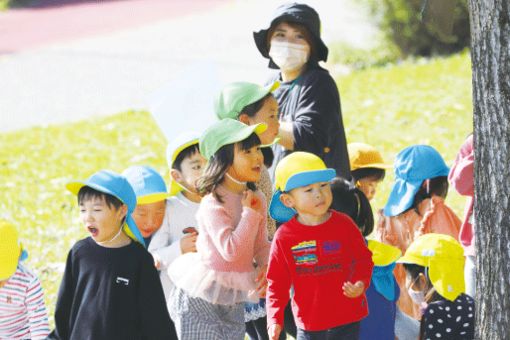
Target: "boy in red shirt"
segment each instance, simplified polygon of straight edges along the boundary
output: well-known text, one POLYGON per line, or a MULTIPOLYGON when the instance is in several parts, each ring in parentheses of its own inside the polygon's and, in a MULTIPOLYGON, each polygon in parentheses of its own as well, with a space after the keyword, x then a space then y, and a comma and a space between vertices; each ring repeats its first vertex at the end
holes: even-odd
POLYGON ((277 339, 282 329, 284 309, 289 299, 289 290, 293 287, 292 308, 298 329, 297 340, 306 339, 358 339, 359 321, 368 315, 368 311, 365 293, 370 281, 373 265, 371 255, 360 232, 354 223, 348 216, 329 209, 332 199, 329 181, 335 177, 335 169, 328 169, 320 158, 310 153, 302 152, 294 152, 280 161, 275 171, 275 179, 276 189, 270 205, 270 214, 276 221, 285 223, 277 230, 272 244, 267 275, 268 286, 267 293, 267 307, 268 331, 271 339, 277 339))

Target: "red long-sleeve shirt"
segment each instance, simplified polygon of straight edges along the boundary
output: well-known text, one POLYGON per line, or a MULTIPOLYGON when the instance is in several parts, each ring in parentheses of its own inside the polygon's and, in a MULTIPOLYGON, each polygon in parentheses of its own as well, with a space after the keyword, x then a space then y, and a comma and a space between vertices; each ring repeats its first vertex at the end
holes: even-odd
POLYGON ((315 226, 302 225, 294 218, 280 227, 275 234, 271 249, 268 271, 267 310, 268 326, 275 324, 283 325, 283 313, 289 298, 289 289, 293 287, 292 307, 297 326, 303 330, 312 331, 324 330, 358 321, 365 317, 368 313, 366 298, 364 293, 356 298, 349 298, 343 294, 342 285, 349 280, 352 284, 361 280, 368 289, 373 266, 371 255, 361 234, 351 219, 343 214, 331 210, 331 216, 325 223, 315 226))

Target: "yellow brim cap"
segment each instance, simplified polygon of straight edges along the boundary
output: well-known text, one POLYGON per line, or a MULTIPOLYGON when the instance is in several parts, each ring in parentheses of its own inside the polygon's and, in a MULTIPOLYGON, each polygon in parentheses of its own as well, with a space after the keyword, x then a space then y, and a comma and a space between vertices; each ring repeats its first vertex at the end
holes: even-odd
POLYGON ((382 266, 387 266, 397 261, 401 256, 401 252, 399 248, 373 240, 368 240, 368 247, 372 254, 372 258, 374 265, 384 267, 382 266))

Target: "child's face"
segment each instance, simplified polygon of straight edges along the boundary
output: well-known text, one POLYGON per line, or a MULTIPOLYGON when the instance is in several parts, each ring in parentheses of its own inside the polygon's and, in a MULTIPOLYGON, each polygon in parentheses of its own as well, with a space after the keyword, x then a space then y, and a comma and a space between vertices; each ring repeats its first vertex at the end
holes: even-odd
POLYGON ((232 166, 228 169, 227 173, 231 176, 239 181, 246 182, 257 182, 260 178, 261 173, 263 164, 263 156, 259 145, 254 146, 246 150, 242 150, 237 143, 234 150, 234 158, 232 166))
POLYGON ((328 211, 332 202, 332 194, 330 184, 329 182, 319 182, 306 186, 297 188, 292 190, 287 194, 282 194, 282 201, 287 207, 294 208, 299 214, 315 216, 317 217, 325 215, 328 211))
POLYGON ((368 199, 368 200, 372 200, 376 193, 378 184, 380 183, 380 180, 379 180, 374 177, 367 177, 360 179, 356 182, 356 186, 363 192, 368 199))
POLYGON ((181 185, 185 187, 189 190, 196 193, 196 183, 197 181, 203 173, 207 162, 205 158, 197 151, 192 155, 183 159, 180 167, 181 171, 174 169, 171 170, 171 176, 181 185))
POLYGON ((118 232, 124 217, 126 216, 127 210, 127 206, 123 205, 117 210, 113 205, 109 206, 106 202, 103 197, 92 197, 81 202, 79 206, 80 208, 80 218, 88 232, 89 232, 92 238, 97 242, 103 242, 112 239, 118 232))
POLYGON ((267 129, 259 136, 262 145, 266 145, 271 144, 278 135, 279 129, 280 124, 278 118, 278 103, 274 97, 270 96, 265 100, 263 105, 261 109, 256 113, 254 117, 250 117, 245 114, 240 115, 240 120, 244 123, 248 125, 254 125, 260 123, 264 123, 267 125, 267 129))
POLYGON ((166 200, 142 205, 137 205, 133 213, 133 217, 137 226, 141 233, 144 238, 150 237, 154 233, 161 227, 165 215, 166 205, 166 200))

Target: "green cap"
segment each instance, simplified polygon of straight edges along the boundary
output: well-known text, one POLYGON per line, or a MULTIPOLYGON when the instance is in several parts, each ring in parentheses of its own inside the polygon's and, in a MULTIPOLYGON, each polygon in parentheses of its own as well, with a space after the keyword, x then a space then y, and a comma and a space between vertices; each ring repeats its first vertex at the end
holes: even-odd
POLYGON ((215 99, 214 105, 215 113, 219 119, 231 118, 232 119, 237 119, 240 114, 242 109, 248 105, 254 103, 263 98, 268 94, 272 92, 279 87, 280 83, 276 81, 275 82, 264 87, 257 84, 246 82, 236 82, 226 85, 215 99))
POLYGON ((226 118, 217 122, 208 128, 201 136, 199 142, 199 149, 201 154, 209 161, 214 154, 223 146, 239 142, 247 138, 253 133, 260 135, 262 133, 267 129, 267 125, 263 123, 252 125, 247 125, 239 121, 230 118, 226 118))

